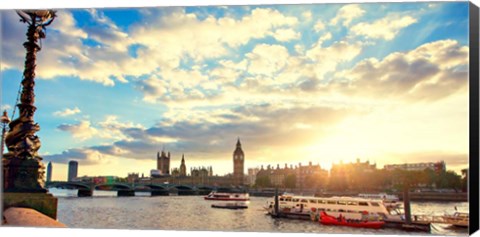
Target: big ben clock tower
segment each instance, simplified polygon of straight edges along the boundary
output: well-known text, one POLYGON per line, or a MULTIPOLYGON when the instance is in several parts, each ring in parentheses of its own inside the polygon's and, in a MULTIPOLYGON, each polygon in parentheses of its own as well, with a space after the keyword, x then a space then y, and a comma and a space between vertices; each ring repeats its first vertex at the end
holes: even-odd
POLYGON ((244 174, 244 153, 241 147, 240 139, 238 138, 235 151, 234 150, 233 157, 234 168, 233 177, 233 181, 235 185, 238 185, 243 186, 244 174))

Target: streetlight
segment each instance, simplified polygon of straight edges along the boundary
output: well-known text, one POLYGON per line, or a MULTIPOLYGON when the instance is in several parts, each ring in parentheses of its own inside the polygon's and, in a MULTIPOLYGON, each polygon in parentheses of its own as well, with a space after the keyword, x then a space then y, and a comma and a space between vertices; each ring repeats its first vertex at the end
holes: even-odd
POLYGON ((9 120, 8 115, 6 110, 5 109, 1 118, 0 117, 0 122, 2 125, 1 141, 0 146, 1 146, 0 151, 0 155, 3 159, 4 144, 4 141, 6 129, 7 124, 10 122, 10 118, 9 120))
POLYGON ((35 98, 34 90, 35 82, 36 54, 41 48, 38 43, 39 39, 46 38, 45 28, 52 23, 56 16, 55 10, 20 10, 16 13, 21 17, 20 21, 28 24, 28 29, 26 34, 27 40, 23 45, 26 50, 26 56, 22 83, 22 90, 19 104, 16 105, 19 109, 19 117, 9 124, 9 131, 5 139, 5 141, 8 151, 2 158, 3 164, 4 185, 3 187, 5 192, 36 192, 45 193, 44 184, 44 178, 45 168, 42 162, 42 158, 38 156, 38 151, 41 145, 39 138, 34 134, 40 130, 40 126, 34 122, 34 114, 37 108, 34 106, 35 98))

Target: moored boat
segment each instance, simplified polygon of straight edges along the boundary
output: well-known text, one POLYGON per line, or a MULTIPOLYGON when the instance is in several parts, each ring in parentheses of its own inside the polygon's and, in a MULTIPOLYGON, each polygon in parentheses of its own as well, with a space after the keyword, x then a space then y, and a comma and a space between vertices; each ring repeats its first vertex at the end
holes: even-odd
POLYGON ((444 215, 443 217, 445 221, 453 226, 457 227, 461 227, 465 228, 469 227, 469 213, 460 212, 456 212, 452 215, 444 215))
POLYGON ((234 203, 224 203, 212 204, 211 207, 214 208, 231 209, 244 209, 248 208, 248 205, 245 203, 240 203, 236 202, 234 203))
POLYGON ((346 219, 346 218, 342 216, 336 217, 329 215, 325 212, 321 212, 320 214, 320 218, 319 222, 324 225, 335 225, 352 227, 359 228, 369 228, 378 229, 382 228, 385 223, 384 221, 376 221, 360 220, 346 219))
POLYGON ((380 199, 389 202, 396 202, 400 200, 398 196, 393 194, 381 193, 361 193, 357 196, 359 197, 369 199, 380 199))
POLYGON ((212 191, 211 193, 204 197, 205 200, 209 200, 226 201, 248 201, 249 199, 249 194, 245 192, 220 192, 212 191))
POLYGON ((355 197, 314 197, 302 196, 282 195, 278 197, 278 213, 276 213, 275 206, 275 200, 269 201, 265 207, 269 214, 273 216, 288 214, 288 216, 304 216, 308 219, 319 219, 320 212, 324 211, 335 217, 342 215, 346 218, 349 219, 361 220, 366 214, 372 219, 379 218, 383 220, 402 220, 403 218, 398 209, 399 206, 393 206, 387 205, 381 200, 366 199, 355 197))

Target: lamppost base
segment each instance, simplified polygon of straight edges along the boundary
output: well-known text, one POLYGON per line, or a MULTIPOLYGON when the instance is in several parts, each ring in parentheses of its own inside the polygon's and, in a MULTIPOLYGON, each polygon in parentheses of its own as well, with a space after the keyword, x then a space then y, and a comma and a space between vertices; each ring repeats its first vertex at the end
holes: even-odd
POLYGON ((47 193, 47 191, 44 187, 44 182, 43 178, 45 169, 43 163, 37 159, 28 159, 17 157, 13 157, 8 153, 4 155, 2 160, 3 166, 3 176, 4 182, 3 191, 6 192, 36 193, 47 193))
POLYGON ((11 207, 19 207, 30 208, 42 213, 45 215, 50 217, 55 220, 57 219, 57 207, 58 199, 49 193, 41 193, 9 192, 3 192, 2 195, 3 204, 3 208, 2 213, 7 209, 11 207))

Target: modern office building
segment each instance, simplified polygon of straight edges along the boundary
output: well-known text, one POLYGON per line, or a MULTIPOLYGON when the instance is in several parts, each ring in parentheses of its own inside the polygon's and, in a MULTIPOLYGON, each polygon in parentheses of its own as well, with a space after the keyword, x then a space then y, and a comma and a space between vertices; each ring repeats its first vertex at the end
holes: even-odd
POLYGON ((78 163, 79 162, 71 160, 73 161, 69 161, 68 170, 68 181, 74 181, 74 180, 78 175, 78 163))
POLYGON ((47 166, 46 177, 46 182, 51 182, 52 174, 52 164, 50 161, 47 166))

